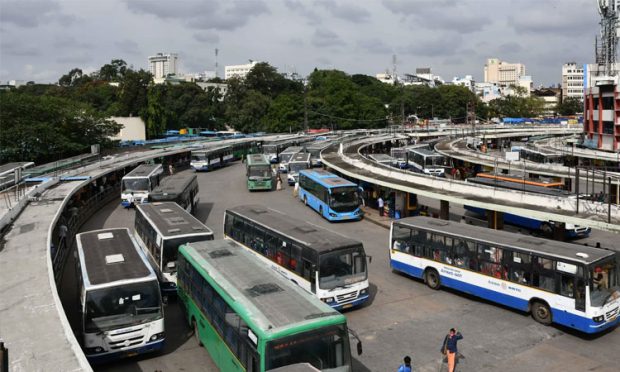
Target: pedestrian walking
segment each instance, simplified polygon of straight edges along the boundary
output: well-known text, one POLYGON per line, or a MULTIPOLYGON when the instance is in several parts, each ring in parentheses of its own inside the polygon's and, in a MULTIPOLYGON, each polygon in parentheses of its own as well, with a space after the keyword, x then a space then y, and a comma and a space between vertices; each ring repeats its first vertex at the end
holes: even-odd
POLYGON ((277 174, 276 183, 276 190, 282 190, 282 180, 280 174, 280 173, 277 174))
POLYGON ((170 163, 168 167, 169 175, 173 175, 174 171, 174 168, 172 163, 170 163))
POLYGON ((398 372, 412 372, 411 359, 409 356, 405 356, 404 359, 404 363, 399 366, 398 372))
POLYGON ((455 328, 451 328, 448 335, 445 336, 441 351, 447 358, 448 368, 448 372, 455 372, 456 359, 458 350, 457 349, 457 341, 463 339, 463 337, 460 332, 458 332, 455 328))
POLYGON ((299 190, 299 182, 296 182, 294 186, 293 192, 293 196, 296 197, 298 196, 299 190))
POLYGON ((380 195, 377 200, 377 203, 379 211, 379 215, 382 216, 384 215, 384 201, 380 195))

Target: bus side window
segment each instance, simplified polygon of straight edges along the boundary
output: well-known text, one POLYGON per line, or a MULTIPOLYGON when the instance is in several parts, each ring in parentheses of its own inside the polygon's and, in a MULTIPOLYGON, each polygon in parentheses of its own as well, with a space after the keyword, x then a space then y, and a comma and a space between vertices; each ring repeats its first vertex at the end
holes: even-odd
POLYGON ((312 291, 314 294, 315 290, 315 280, 311 262, 307 261, 308 260, 303 259, 303 277, 311 283, 312 287, 312 291))
POLYGON ((290 265, 290 269, 300 275, 304 274, 303 273, 303 269, 301 264, 302 260, 302 248, 294 244, 291 247, 291 253, 289 265, 290 265))

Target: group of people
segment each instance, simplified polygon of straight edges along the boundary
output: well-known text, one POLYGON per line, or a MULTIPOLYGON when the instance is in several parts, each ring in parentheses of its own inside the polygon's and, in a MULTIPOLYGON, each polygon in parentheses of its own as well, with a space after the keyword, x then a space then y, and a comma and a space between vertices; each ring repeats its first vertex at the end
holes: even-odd
MULTIPOLYGON (((444 339, 440 350, 443 356, 442 363, 447 362, 449 372, 454 372, 456 366, 458 353, 457 342, 463 338, 462 334, 455 329, 456 328, 451 328, 447 334, 444 339)), ((403 360, 403 364, 400 365, 397 371, 400 372, 413 372, 413 367, 412 360, 410 356, 405 356, 403 360)))

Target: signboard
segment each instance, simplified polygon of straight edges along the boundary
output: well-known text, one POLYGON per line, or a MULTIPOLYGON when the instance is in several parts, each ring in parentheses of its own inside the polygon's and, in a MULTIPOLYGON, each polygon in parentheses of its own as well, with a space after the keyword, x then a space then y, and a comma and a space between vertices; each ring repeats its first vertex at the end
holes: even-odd
POLYGON ((505 157, 506 161, 519 161, 520 159, 520 152, 516 151, 509 151, 505 153, 505 157))

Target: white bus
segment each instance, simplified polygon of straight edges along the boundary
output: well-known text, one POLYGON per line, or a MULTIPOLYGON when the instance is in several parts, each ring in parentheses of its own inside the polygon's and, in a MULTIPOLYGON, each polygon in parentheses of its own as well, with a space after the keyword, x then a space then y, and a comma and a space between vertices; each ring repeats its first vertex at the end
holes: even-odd
POLYGON ((432 150, 426 148, 416 147, 408 149, 408 163, 411 169, 416 172, 434 176, 443 177, 445 176, 445 171, 449 166, 448 160, 442 155, 432 150))
POLYGON ((161 164, 141 164, 123 177, 121 184, 121 204, 126 208, 131 207, 138 203, 143 203, 148 201, 149 193, 159 184, 160 180, 163 176, 163 169, 161 164))
POLYGON ((163 179, 160 184, 149 195, 149 202, 162 202, 171 201, 176 203, 190 213, 195 214, 199 201, 199 187, 196 174, 190 170, 186 170, 174 174, 163 179))
POLYGON ((208 171, 223 167, 228 163, 234 160, 232 146, 224 146, 213 149, 205 150, 193 150, 191 153, 190 167, 196 171, 208 171))
POLYGON ((157 277, 144 254, 126 227, 85 232, 76 235, 78 260, 76 260, 81 321, 82 346, 88 360, 92 362, 100 362, 161 350, 165 339, 162 301, 157 277))
POLYGON ((287 148, 279 154, 278 158, 279 162, 279 171, 282 173, 287 173, 288 169, 287 164, 288 166, 288 163, 294 155, 303 151, 303 148, 299 146, 292 146, 287 148))
POLYGON ((297 153, 290 159, 287 165, 287 181, 289 185, 293 185, 298 182, 299 178, 299 172, 302 170, 311 168, 310 153, 297 153))
POLYGON ((224 229, 225 238, 235 240, 249 250, 266 265, 309 292, 314 294, 325 303, 338 310, 350 308, 365 303, 369 297, 369 289, 366 256, 362 243, 333 232, 294 218, 272 209, 254 205, 249 205, 228 209, 225 214, 224 229))
POLYGON ((555 323, 587 333, 597 333, 620 323, 620 295, 619 270, 615 252, 607 250, 544 239, 426 217, 411 217, 392 222, 390 238, 390 264, 393 269, 424 280, 427 285, 434 289, 444 286, 513 308, 530 313, 535 320, 543 324, 555 323))
POLYGON ((135 217, 135 238, 143 249, 156 272, 164 296, 172 296, 176 295, 178 249, 181 244, 209 240, 213 240, 213 232, 179 205, 173 202, 156 202, 137 206, 135 217))

